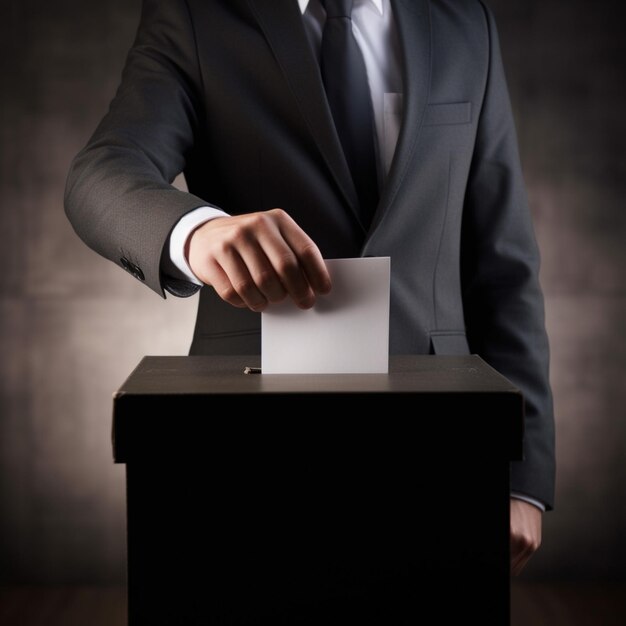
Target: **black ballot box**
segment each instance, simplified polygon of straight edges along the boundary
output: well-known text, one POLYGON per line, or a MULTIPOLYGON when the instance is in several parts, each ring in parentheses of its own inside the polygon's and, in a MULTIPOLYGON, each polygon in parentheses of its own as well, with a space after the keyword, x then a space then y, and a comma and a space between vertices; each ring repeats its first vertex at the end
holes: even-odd
POLYGON ((129 625, 343 625, 461 624, 476 619, 480 625, 509 623, 509 462, 522 458, 523 400, 519 390, 477 356, 391 356, 389 374, 293 375, 245 374, 244 368, 259 366, 259 357, 192 357, 145 357, 118 390, 113 399, 113 460, 126 464, 127 497, 129 625))

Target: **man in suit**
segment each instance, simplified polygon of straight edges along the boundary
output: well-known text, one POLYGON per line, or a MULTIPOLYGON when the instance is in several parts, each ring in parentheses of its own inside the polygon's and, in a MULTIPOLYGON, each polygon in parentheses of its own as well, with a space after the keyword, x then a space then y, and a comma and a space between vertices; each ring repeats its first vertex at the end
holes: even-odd
POLYGON ((260 352, 260 310, 287 297, 304 309, 332 287, 322 258, 365 256, 391 256, 390 348, 393 353, 478 354, 523 390, 526 406, 524 461, 513 464, 511 484, 511 569, 517 574, 540 543, 542 512, 554 504, 554 437, 542 295, 538 281, 539 258, 525 195, 516 138, 493 16, 479 0, 357 0, 345 3, 319 0, 144 0, 139 29, 111 108, 72 165, 66 189, 66 211, 79 236, 93 249, 118 264, 159 294, 191 295, 202 287, 191 354, 239 354, 260 352), (353 40, 346 43, 352 66, 328 56, 326 27, 333 17, 350 30, 353 40), (363 69, 369 97, 352 95, 355 115, 341 115, 335 65, 344 69, 345 91, 360 93, 357 76, 363 69), (358 117, 357 149, 343 126, 358 117), (181 170, 185 174, 189 194, 170 186, 181 170))

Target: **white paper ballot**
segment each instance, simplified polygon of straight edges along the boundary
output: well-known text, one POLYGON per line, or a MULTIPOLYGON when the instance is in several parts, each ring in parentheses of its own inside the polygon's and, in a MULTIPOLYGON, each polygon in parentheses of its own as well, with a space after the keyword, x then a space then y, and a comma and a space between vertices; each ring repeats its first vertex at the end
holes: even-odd
POLYGON ((314 308, 302 311, 290 300, 270 305, 262 315, 262 374, 324 373, 388 373, 389 356, 390 257, 371 257, 369 258, 331 259, 325 261, 332 281, 332 290, 328 295, 318 296, 314 308))

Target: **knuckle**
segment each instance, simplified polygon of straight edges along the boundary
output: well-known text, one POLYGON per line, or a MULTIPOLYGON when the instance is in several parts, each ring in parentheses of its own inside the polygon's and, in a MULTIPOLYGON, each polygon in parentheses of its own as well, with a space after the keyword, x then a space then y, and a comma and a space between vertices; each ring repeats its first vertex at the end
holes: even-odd
POLYGON ((240 299, 236 291, 232 285, 228 285, 230 286, 223 287, 218 290, 218 295, 225 301, 229 303, 233 304, 240 301, 240 299))
POLYGON ((278 257, 276 261, 276 268, 280 276, 292 276, 298 272, 298 262, 296 258, 292 253, 286 253, 278 257))
POLYGON ((253 290, 253 286, 249 280, 245 279, 238 280, 233 285, 235 292, 241 296, 244 297, 250 294, 253 290))
POLYGON ((226 256, 231 254, 233 249, 233 238, 222 238, 218 241, 213 244, 214 250, 214 256, 221 257, 226 256))
POLYGON ((264 219, 260 219, 257 215, 252 216, 246 216, 245 219, 233 224, 227 235, 219 241, 219 249, 222 254, 228 254, 236 251, 243 244, 248 244, 256 239, 256 234, 264 222, 264 219))
POLYGON ((248 229, 255 229, 264 227, 267 224, 268 218, 264 213, 258 212, 249 215, 246 221, 246 225, 248 229))
POLYGON ((240 297, 238 293, 231 287, 223 287, 216 290, 219 297, 226 302, 234 306, 238 307, 242 306, 242 302, 240 297))
POLYGON ((230 235, 229 245, 232 242, 238 242, 245 241, 249 236, 250 231, 249 226, 247 221, 239 221, 233 225, 230 235))
POLYGON ((512 544, 519 548, 523 548, 526 544, 525 537, 523 533, 516 531, 511 531, 511 540, 512 544))
POLYGON ((310 242, 305 244, 300 250, 300 254, 301 258, 305 261, 310 262, 317 260, 318 256, 318 247, 312 242, 310 242))
POLYGON ((240 280, 234 286, 239 300, 243 300, 246 306, 247 306, 253 310, 258 311, 262 310, 266 304, 266 300, 258 290, 255 284, 248 280, 240 280))
POLYGON ((279 220, 283 220, 288 217, 288 215, 283 209, 279 208, 274 208, 266 212, 269 215, 279 220))
POLYGON ((273 271, 267 268, 262 270, 261 270, 254 276, 254 280, 256 284, 262 291, 266 291, 272 289, 275 284, 275 276, 273 271))
POLYGON ((529 533, 520 533, 519 541, 524 550, 532 553, 537 550, 538 546, 538 540, 529 533))

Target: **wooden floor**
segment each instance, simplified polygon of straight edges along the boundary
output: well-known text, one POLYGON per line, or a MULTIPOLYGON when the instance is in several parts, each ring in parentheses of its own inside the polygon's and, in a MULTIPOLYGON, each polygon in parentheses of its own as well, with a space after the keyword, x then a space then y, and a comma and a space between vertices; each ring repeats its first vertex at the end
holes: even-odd
POLYGON ((0 626, 126 626, 126 602, 125 589, 118 587, 105 588, 98 587, 0 587, 0 626))
POLYGON ((536 584, 514 584, 512 588, 512 609, 511 626, 626 626, 626 583, 614 584, 536 584))
MULTIPOLYGON (((0 626, 126 626, 126 600, 124 588, 115 587, 109 588, 95 587, 58 587, 48 588, 16 587, 0 588, 0 626)), ((626 584, 614 585, 588 584, 524 584, 514 583, 512 591, 512 626, 624 626, 626 622, 626 584)))

